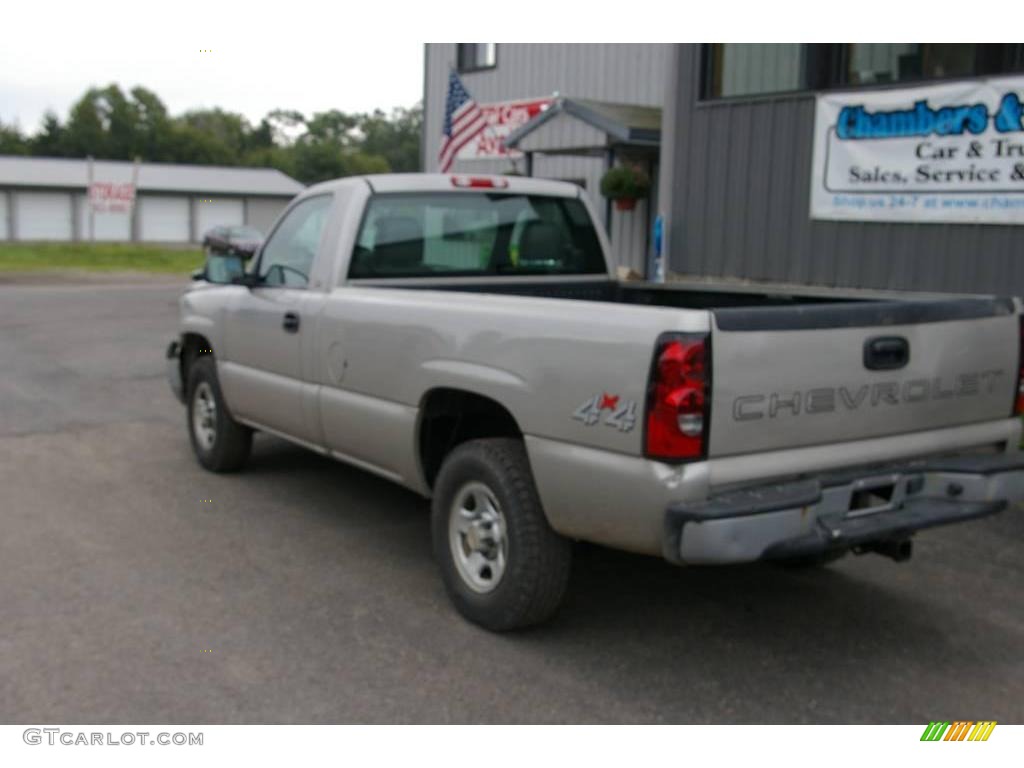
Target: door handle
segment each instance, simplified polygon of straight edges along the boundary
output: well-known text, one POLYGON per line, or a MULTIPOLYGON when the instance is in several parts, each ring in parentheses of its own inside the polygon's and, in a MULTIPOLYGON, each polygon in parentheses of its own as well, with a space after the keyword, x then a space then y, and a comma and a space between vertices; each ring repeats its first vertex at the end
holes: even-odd
POLYGON ((910 353, 909 344, 906 338, 895 336, 889 337, 876 337, 867 340, 864 345, 864 366, 871 370, 893 370, 905 367, 909 361, 910 353))
POLYGON ((286 312, 283 317, 282 328, 289 333, 297 333, 300 326, 300 318, 298 314, 294 312, 286 312))

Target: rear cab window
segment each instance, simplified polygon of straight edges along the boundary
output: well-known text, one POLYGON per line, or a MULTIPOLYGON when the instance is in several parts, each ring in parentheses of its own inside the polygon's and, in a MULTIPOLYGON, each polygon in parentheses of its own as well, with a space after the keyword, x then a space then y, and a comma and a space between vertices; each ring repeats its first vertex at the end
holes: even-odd
POLYGON ((442 192, 434 193, 381 193, 369 198, 348 272, 351 279, 453 276, 603 274, 606 268, 600 243, 587 209, 579 199, 523 194, 442 192))

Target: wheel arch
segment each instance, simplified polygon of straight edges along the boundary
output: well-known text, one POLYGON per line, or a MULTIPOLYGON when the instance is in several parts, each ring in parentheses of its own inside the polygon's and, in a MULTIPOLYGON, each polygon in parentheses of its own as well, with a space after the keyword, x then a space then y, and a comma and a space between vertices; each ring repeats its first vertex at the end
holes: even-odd
POLYGON ((190 330, 182 331, 180 341, 179 366, 183 385, 187 387, 189 369, 195 360, 206 355, 215 356, 214 349, 210 341, 204 334, 190 330))
POLYGON ((470 440, 492 437, 509 437, 520 439, 524 436, 521 426, 508 408, 493 397, 460 387, 436 386, 425 392, 420 402, 416 446, 422 477, 428 488, 432 489, 443 460, 457 446, 470 440))

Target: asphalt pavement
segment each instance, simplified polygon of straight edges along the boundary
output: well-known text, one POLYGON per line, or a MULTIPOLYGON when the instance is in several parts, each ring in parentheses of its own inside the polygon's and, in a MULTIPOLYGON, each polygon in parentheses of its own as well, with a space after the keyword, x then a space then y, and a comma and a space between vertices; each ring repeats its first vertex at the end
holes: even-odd
POLYGON ((900 565, 877 556, 848 557, 821 571, 791 571, 769 566, 691 570, 591 546, 578 546, 568 600, 554 622, 535 630, 498 637, 466 623, 450 607, 431 559, 426 501, 378 478, 261 434, 245 472, 223 477, 204 472, 192 458, 182 409, 165 384, 163 351, 175 328, 179 282, 114 278, 69 284, 0 284, 0 723, 269 723, 424 722, 917 723, 961 719, 1024 723, 1024 513, 1019 509, 976 522, 920 534, 912 561, 900 565))

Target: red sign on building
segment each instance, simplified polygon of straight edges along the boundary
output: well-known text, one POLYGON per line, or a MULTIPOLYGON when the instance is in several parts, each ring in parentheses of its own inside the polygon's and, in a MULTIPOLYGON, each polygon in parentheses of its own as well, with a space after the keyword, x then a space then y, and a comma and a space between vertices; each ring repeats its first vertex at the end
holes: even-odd
POLYGON ((487 128, 469 142, 458 152, 457 159, 461 160, 511 158, 521 157, 522 153, 517 150, 509 150, 504 145, 504 140, 510 133, 538 115, 552 103, 552 99, 549 97, 540 99, 518 100, 485 104, 481 104, 480 108, 488 124, 487 128))
POLYGON ((131 183, 94 182, 89 186, 88 193, 89 202, 93 211, 97 213, 126 213, 130 211, 135 199, 135 185, 131 183))

